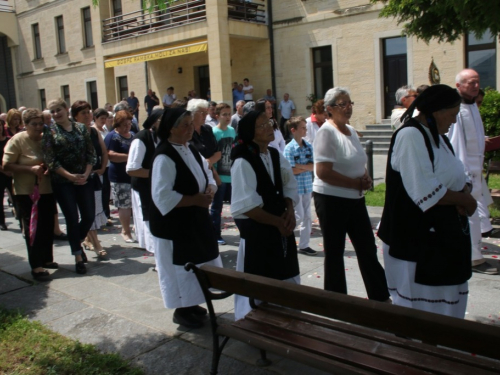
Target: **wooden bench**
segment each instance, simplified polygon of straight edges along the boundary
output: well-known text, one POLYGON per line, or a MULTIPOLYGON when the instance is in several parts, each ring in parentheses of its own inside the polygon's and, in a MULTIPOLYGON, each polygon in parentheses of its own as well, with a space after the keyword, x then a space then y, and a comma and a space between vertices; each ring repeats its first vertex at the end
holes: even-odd
POLYGON ((213 354, 211 374, 217 374, 219 360, 225 345, 230 337, 260 349, 262 357, 257 361, 257 365, 268 365, 266 351, 288 358, 325 371, 337 374, 445 374, 461 375, 500 374, 500 327, 454 318, 336 293, 207 265, 198 268, 192 264, 187 264, 185 269, 194 271, 205 296, 209 312, 213 339, 213 354), (251 297, 253 309, 245 318, 238 321, 219 324, 211 301, 227 298, 233 294, 238 294, 251 297), (256 306, 252 299, 265 301, 256 306))

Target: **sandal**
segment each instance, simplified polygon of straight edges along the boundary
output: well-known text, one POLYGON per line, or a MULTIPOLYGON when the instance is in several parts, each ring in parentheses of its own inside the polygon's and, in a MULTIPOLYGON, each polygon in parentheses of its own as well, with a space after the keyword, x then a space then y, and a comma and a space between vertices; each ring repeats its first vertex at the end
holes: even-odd
POLYGON ((84 241, 82 242, 82 246, 83 246, 85 250, 90 250, 95 251, 93 246, 90 242, 84 241))
POLYGON ((107 255, 108 255, 105 249, 101 248, 100 250, 94 248, 93 250, 96 254, 98 258, 102 259, 106 259, 107 255))

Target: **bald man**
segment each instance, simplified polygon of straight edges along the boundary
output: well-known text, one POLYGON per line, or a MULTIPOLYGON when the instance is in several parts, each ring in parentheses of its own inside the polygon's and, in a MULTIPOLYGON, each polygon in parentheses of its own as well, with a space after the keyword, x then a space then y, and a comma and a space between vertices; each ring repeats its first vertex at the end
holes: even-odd
MULTIPOLYGON (((472 181, 472 196, 477 200, 478 204, 488 197, 483 194, 483 190, 485 182, 482 174, 483 167, 486 136, 485 138, 484 128, 475 99, 479 95, 480 83, 479 75, 475 70, 469 69, 463 69, 456 77, 456 86, 459 93, 462 98, 460 109, 456 119, 456 123, 451 125, 448 135, 453 146, 457 157, 461 160, 464 165, 465 169, 472 181)), ((481 223, 478 209, 469 219, 472 250, 472 271, 491 275, 498 274, 498 269, 492 264, 484 259, 481 250, 481 223)))

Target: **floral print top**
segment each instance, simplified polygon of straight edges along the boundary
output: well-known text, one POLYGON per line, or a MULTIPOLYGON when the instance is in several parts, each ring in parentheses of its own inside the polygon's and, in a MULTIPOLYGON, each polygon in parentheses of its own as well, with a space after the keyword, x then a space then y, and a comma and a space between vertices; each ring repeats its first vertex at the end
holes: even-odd
POLYGON ((55 172, 58 168, 62 167, 70 173, 75 174, 84 174, 87 165, 94 165, 97 159, 95 150, 89 133, 84 124, 73 122, 71 131, 66 131, 61 125, 55 124, 51 125, 50 128, 45 127, 42 142, 42 146, 45 162, 51 172, 52 183, 70 183, 72 182, 55 172))

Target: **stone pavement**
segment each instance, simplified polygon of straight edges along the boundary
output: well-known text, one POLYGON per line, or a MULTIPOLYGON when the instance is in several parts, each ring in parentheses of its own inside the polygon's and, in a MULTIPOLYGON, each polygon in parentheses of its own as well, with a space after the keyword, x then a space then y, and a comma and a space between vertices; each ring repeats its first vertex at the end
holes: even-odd
MULTIPOLYGON (((102 351, 118 353, 144 369, 147 374, 206 374, 209 370, 211 359, 211 334, 208 326, 197 330, 183 329, 172 323, 173 310, 164 309, 159 288, 157 274, 153 271, 154 259, 151 254, 123 242, 118 226, 99 231, 99 237, 109 254, 109 261, 100 261, 89 252, 88 274, 78 276, 74 271, 74 261, 67 242, 56 241, 54 248, 55 259, 61 267, 57 270, 50 270, 54 280, 46 283, 35 283, 31 278, 24 241, 11 215, 7 214, 8 232, 0 232, 0 305, 9 308, 19 308, 25 311, 31 319, 40 321, 55 331, 74 339, 97 345, 102 351)), ((220 374, 309 374, 314 375, 322 372, 286 359, 271 355, 272 365, 264 369, 257 367, 254 361, 260 356, 256 349, 230 339, 220 362, 220 374)), ((500 277, 474 274, 470 282, 470 291, 467 318, 490 324, 500 324, 500 277)), ((322 238, 317 221, 314 217, 311 247, 320 251, 317 257, 299 256, 302 283, 319 288, 323 287, 323 267, 322 238)), ((223 236, 229 245, 219 247, 224 267, 234 268, 239 238, 237 229, 229 213, 229 207, 225 204, 223 236)), ((351 242, 346 240, 345 263, 349 294, 367 298, 351 242)), ((497 263, 500 256, 500 241, 491 239, 484 242, 484 255, 497 263)), ((233 320, 233 298, 228 298, 215 304, 216 311, 225 319, 233 320)), ((375 165, 375 182, 383 179, 384 160, 380 158, 375 165)), ((373 226, 380 220, 381 208, 368 207, 373 226)), ((382 262, 381 251, 379 257, 382 262)))

